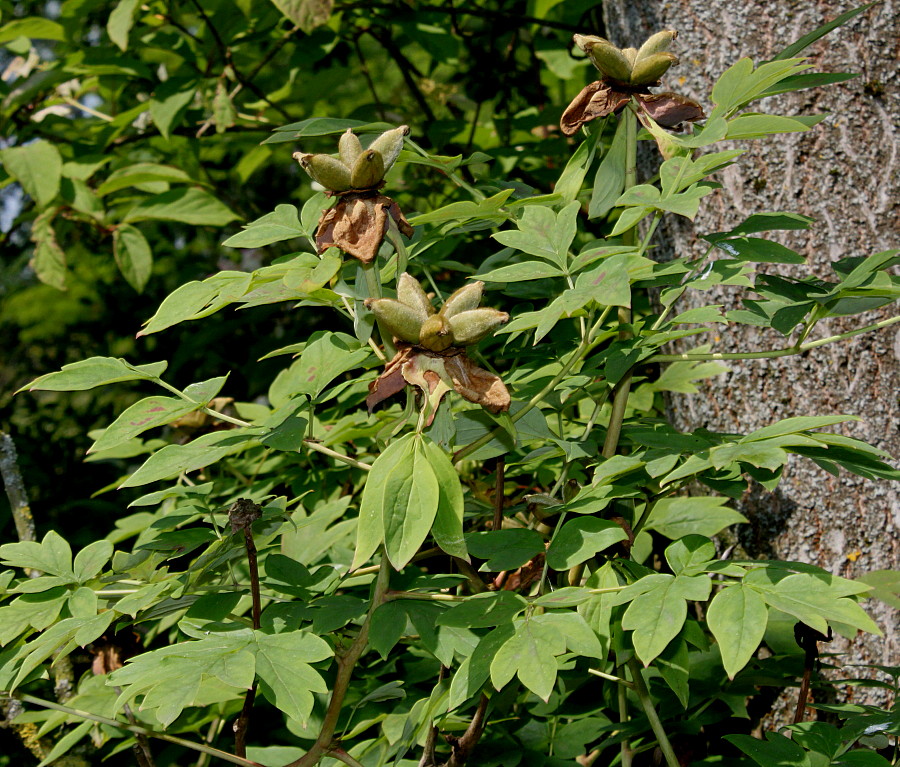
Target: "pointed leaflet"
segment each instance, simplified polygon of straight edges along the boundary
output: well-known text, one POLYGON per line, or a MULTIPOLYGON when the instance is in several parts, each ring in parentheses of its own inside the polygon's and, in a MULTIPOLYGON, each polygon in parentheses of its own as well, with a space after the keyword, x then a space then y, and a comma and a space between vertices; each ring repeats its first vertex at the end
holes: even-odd
POLYGON ((122 224, 113 231, 114 257, 121 273, 132 287, 138 292, 142 292, 150 276, 153 264, 152 251, 147 241, 139 229, 129 224, 122 224))
POLYGON ((601 551, 628 537, 624 529, 615 522, 592 517, 582 517, 567 521, 555 534, 547 552, 547 563, 550 568, 559 571, 567 569, 586 561, 601 551))
POLYGON ((395 465, 388 474, 384 484, 382 513, 386 554, 396 569, 401 570, 416 553, 430 531, 437 512, 439 500, 439 482, 425 452, 424 437, 414 433, 409 452, 409 459, 395 465))
POLYGON ((459 477, 448 456, 439 446, 429 439, 425 437, 425 451, 439 486, 438 505, 431 533, 439 547, 448 554, 468 561, 469 559, 463 533, 464 500, 459 477))
POLYGON ((554 193, 560 195, 565 203, 571 202, 575 200, 582 187, 586 175, 594 159, 598 142, 602 133, 601 129, 596 131, 583 141, 567 163, 554 188, 554 193))
POLYGON ((625 120, 619 120, 613 140, 597 171, 588 210, 588 217, 592 219, 605 216, 613 207, 624 189, 625 177, 626 144, 625 139, 625 120))
POLYGON ((128 408, 108 427, 94 444, 88 449, 88 453, 100 452, 117 446, 152 428, 165 425, 203 406, 201 403, 191 403, 179 398, 160 396, 153 396, 141 400, 128 408))
POLYGON ((414 434, 407 434, 391 443, 375 460, 367 477, 361 500, 357 531, 356 549, 351 569, 357 569, 372 556, 384 540, 385 532, 382 510, 384 503, 385 486, 392 471, 397 465, 412 461, 414 434))
POLYGON ((733 678, 747 663, 760 645, 767 625, 768 613, 764 599, 751 588, 738 584, 726 588, 716 594, 708 608, 707 619, 709 627, 718 642, 724 667, 729 678, 733 678))
POLYGON ((527 688, 546 701, 552 693, 557 674, 557 665, 555 657, 564 653, 566 648, 565 638, 558 629, 535 621, 526 619, 517 622, 515 634, 497 652, 490 666, 491 681, 496 689, 502 689, 516 674, 527 688))
POLYGON ((25 191, 35 202, 39 208, 44 208, 57 196, 60 186, 62 167, 62 159, 57 147, 45 140, 39 140, 26 145, 0 150, 0 161, 7 172, 17 180, 25 191))
POLYGON ((312 710, 314 699, 312 693, 324 693, 329 690, 322 676, 308 664, 330 658, 334 652, 325 641, 311 633, 299 631, 270 635, 256 631, 256 673, 260 681, 261 691, 270 702, 291 718, 305 724, 312 710))
POLYGON ((3 565, 22 568, 35 569, 47 574, 70 578, 74 578, 72 566, 72 553, 68 542, 52 529, 44 537, 41 542, 29 541, 7 544, 0 546, 0 559, 3 565))
POLYGON ((93 357, 86 360, 64 365, 60 372, 45 374, 19 390, 69 391, 81 391, 107 384, 135 380, 155 380, 165 370, 167 363, 162 362, 133 366, 121 358, 93 357))

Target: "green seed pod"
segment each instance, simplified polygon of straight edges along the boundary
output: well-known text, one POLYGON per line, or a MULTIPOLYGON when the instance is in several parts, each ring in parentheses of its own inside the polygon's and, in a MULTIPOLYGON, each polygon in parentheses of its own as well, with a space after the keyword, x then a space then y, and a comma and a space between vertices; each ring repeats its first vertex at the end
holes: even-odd
POLYGON ((484 283, 480 281, 476 281, 465 285, 449 296, 444 303, 440 311, 441 314, 448 319, 457 314, 477 308, 481 301, 484 287, 484 283))
POLYGON ((429 317, 421 326, 418 344, 429 350, 438 352, 443 351, 453 344, 453 339, 449 325, 446 319, 438 313, 429 317))
POLYGON ((598 42, 609 42, 600 36, 573 34, 573 40, 580 49, 588 54, 591 47, 598 42))
POLYGON ((380 299, 366 299, 365 306, 370 309, 384 329, 392 333, 394 337, 409 343, 418 343, 422 321, 418 312, 406 305, 394 299, 384 298, 380 299))
POLYGON ((633 67, 635 63, 638 52, 638 50, 634 48, 626 48, 621 50, 621 52, 630 65, 633 67))
POLYGON ((609 77, 620 82, 629 83, 631 74, 631 66, 621 50, 601 38, 590 41, 587 51, 596 68, 609 77))
POLYGON ((500 326, 508 321, 509 317, 507 313, 491 308, 477 308, 457 314, 449 319, 449 323, 454 345, 459 346, 466 346, 476 343, 491 334, 500 326))
POLYGON ((636 65, 632 73, 631 82, 634 85, 649 85, 659 80, 672 65, 678 64, 679 60, 674 54, 666 52, 656 53, 639 61, 636 65))
POLYGON ((339 138, 339 151, 340 159, 347 168, 352 168, 363 150, 358 137, 353 133, 350 128, 339 138))
POLYGON ((347 167, 339 160, 329 155, 319 154, 310 154, 297 152, 292 155, 313 179, 327 189, 336 192, 348 191, 351 187, 351 174, 347 167))
POLYGON ((369 149, 360 154, 355 163, 350 174, 351 188, 356 189, 366 189, 377 186, 383 178, 385 169, 383 160, 380 154, 376 151, 369 149))
POLYGON ((420 283, 407 273, 402 273, 399 278, 397 285, 397 297, 400 302, 414 310, 423 322, 430 316, 435 314, 435 310, 424 291, 420 283))
POLYGON ((405 125, 401 125, 400 127, 384 132, 370 145, 369 149, 376 151, 382 156, 384 167, 384 172, 388 171, 394 163, 402 150, 404 137, 409 134, 409 127, 405 125))
POLYGON ((640 61, 654 54, 667 51, 673 41, 677 36, 677 30, 667 30, 656 33, 648 38, 638 51, 636 61, 640 61))

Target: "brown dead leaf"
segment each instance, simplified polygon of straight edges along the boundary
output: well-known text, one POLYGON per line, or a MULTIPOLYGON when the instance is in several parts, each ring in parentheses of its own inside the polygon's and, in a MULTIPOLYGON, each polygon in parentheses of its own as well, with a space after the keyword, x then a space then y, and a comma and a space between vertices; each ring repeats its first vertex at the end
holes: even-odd
POLYGON ((445 369, 453 383, 454 389, 465 398, 472 402, 483 406, 491 412, 496 413, 509 410, 510 404, 510 395, 507 389, 499 377, 475 365, 463 352, 445 360, 445 369))
POLYGON ((668 92, 659 94, 639 95, 636 97, 648 115, 661 126, 671 129, 677 129, 685 122, 692 122, 706 118, 702 106, 698 103, 686 97, 673 93, 668 92))

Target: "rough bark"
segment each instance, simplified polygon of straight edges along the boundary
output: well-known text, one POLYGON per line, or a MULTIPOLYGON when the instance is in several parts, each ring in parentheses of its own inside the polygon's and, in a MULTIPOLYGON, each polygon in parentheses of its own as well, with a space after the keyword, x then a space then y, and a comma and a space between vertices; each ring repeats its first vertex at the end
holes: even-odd
MULTIPOLYGON (((860 77, 845 84, 763 100, 754 109, 781 114, 829 112, 829 117, 813 131, 740 144, 749 152, 718 178, 724 185, 693 224, 681 218, 662 233, 668 248, 679 254, 701 251, 695 235, 729 228, 754 212, 784 210, 814 216, 818 221, 809 232, 776 232, 772 237, 807 256, 809 267, 761 266, 761 270, 829 277, 831 261, 897 247, 900 212, 900 145, 895 127, 900 124, 897 59, 900 36, 900 7, 886 0, 814 44, 805 53, 818 71, 858 71, 860 77)), ((900 458, 900 333, 894 327, 794 357, 731 364, 732 372, 712 381, 701 394, 671 398, 671 420, 680 428, 746 432, 787 416, 842 413, 859 415, 864 419, 838 428, 842 433, 868 442, 900 458)), ((755 487, 738 505, 751 521, 740 533, 740 543, 749 555, 810 562, 850 578, 874 570, 900 567, 900 494, 896 483, 872 482, 845 473, 836 479, 805 460, 793 460, 775 494, 755 487)), ((729 64, 746 55, 759 62, 856 4, 832 0, 737 4, 723 0, 604 0, 606 35, 617 45, 634 47, 655 31, 672 28, 680 33, 673 50, 684 62, 669 73, 662 85, 706 104, 711 85, 729 64)), ((898 612, 872 600, 866 606, 885 632, 885 638, 865 636, 823 650, 848 652, 842 663, 896 664, 900 655, 898 612)), ((731 324, 715 336, 714 351, 760 350, 785 345, 779 333, 731 324)), ((896 305, 879 311, 822 323, 810 339, 838 333, 896 314, 896 305)), ((714 299, 730 308, 738 304, 732 288, 715 292, 714 299)), ((850 688, 846 697, 860 700, 873 692, 850 688)))

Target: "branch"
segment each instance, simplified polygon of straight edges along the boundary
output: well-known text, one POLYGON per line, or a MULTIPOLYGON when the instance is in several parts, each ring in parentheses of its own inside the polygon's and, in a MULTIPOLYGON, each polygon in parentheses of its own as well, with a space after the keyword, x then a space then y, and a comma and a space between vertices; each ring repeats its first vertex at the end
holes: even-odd
POLYGON ((11 436, 4 432, 0 431, 0 472, 15 523, 19 541, 36 541, 36 535, 34 522, 30 509, 28 495, 18 465, 16 448, 11 436))
POLYGON ((486 722, 486 713, 489 701, 486 695, 482 693, 478 706, 474 715, 464 734, 459 739, 452 736, 446 736, 452 748, 452 755, 444 767, 463 767, 483 734, 486 722))

